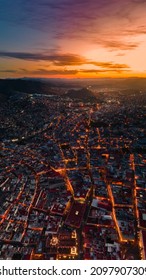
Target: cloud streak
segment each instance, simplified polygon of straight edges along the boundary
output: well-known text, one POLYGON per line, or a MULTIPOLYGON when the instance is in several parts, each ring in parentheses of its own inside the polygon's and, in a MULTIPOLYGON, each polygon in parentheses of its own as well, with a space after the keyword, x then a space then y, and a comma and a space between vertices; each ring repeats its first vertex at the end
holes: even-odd
POLYGON ((0 73, 17 73, 17 70, 11 70, 13 69, 9 70, 11 69, 6 69, 4 70, 0 70, 0 73))
MULTIPOLYGON (((23 71, 22 69, 21 74, 25 73, 23 74, 30 76, 30 75, 39 76, 69 76, 86 75, 92 74, 94 75, 103 74, 105 73, 109 75, 112 73, 115 73, 120 74, 125 72, 125 70, 121 69, 87 69, 83 69, 75 70, 77 69, 69 70, 65 69, 61 70, 57 70, 47 69, 39 68, 41 69, 31 70, 33 71, 24 69, 26 70, 23 71)), ((130 71, 129 69, 128 71, 130 71)))
POLYGON ((30 61, 43 61, 48 62, 56 66, 72 66, 89 65, 93 65, 101 68, 118 69, 127 69, 130 67, 126 64, 121 64, 110 62, 103 62, 93 61, 86 58, 85 57, 73 54, 46 54, 46 52, 44 53, 35 53, 15 52, 10 52, 0 51, 0 57, 5 57, 18 59, 30 61))

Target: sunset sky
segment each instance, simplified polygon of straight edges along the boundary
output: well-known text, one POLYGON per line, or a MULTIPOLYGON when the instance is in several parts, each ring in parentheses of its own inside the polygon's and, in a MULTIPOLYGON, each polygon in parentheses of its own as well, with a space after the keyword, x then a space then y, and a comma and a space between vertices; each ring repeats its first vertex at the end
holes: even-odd
POLYGON ((71 78, 126 77, 146 77, 146 0, 49 0, 0 0, 0 78, 13 77, 52 77, 71 78))

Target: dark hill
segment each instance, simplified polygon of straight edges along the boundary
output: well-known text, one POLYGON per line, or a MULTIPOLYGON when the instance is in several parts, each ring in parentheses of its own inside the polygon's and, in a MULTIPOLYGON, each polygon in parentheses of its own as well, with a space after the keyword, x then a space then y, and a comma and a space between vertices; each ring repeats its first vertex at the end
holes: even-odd
POLYGON ((104 95, 101 93, 100 92, 96 93, 96 97, 94 94, 94 93, 86 88, 81 88, 83 89, 75 90, 73 89, 68 91, 66 95, 65 96, 70 98, 72 99, 76 99, 81 101, 84 102, 103 103, 104 101, 104 95))
POLYGON ((31 80, 15 79, 1 79, 0 82, 0 100, 5 100, 10 96, 17 93, 30 93, 51 94, 55 94, 55 92, 52 88, 54 85, 50 83, 46 82, 46 83, 44 82, 31 80))
POLYGON ((89 102, 93 101, 91 102, 97 101, 97 100, 93 93, 91 92, 93 91, 91 91, 86 88, 81 88, 83 89, 76 90, 72 89, 67 92, 66 97, 73 99, 79 99, 79 100, 88 102, 89 100, 89 102))

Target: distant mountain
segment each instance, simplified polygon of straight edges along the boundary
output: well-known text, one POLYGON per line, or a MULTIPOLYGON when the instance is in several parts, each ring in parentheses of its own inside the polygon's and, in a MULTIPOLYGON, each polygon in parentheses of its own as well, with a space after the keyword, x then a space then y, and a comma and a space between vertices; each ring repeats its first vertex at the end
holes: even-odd
POLYGON ((31 93, 31 94, 35 93, 53 95, 59 95, 64 93, 64 90, 61 91, 61 88, 68 89, 68 93, 63 96, 65 97, 69 97, 72 99, 77 99, 86 102, 91 101, 104 102, 104 95, 100 92, 102 88, 107 88, 107 91, 114 88, 119 89, 146 90, 146 78, 138 78, 116 79, 73 79, 70 80, 66 79, 44 79, 22 78, 20 79, 0 79, 0 102, 5 101, 11 96, 15 94, 26 93, 31 93), (94 88, 94 93, 88 89, 88 85, 90 88, 94 88), (96 88, 96 93, 95 91, 96 88))
MULTIPOLYGON (((106 87, 108 91, 109 88, 109 90, 114 88, 119 90, 120 89, 136 89, 140 90, 138 89, 146 90, 146 78, 132 77, 134 78, 106 78, 98 79, 100 78, 94 79, 78 79, 70 80, 70 84, 72 87, 73 88, 86 88, 90 86, 90 89, 96 88, 97 91, 99 91, 104 88, 105 89, 106 87)), ((69 84, 69 80, 68 80, 65 82, 69 84)))

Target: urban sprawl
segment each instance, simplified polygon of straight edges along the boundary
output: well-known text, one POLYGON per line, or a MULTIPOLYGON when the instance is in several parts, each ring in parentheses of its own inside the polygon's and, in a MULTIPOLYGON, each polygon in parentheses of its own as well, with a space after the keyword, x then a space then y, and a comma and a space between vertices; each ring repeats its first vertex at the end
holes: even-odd
POLYGON ((68 259, 101 260, 146 259, 146 132, 145 128, 146 118, 145 93, 140 91, 138 95, 131 93, 123 96, 120 92, 116 95, 112 93, 106 96, 106 102, 89 102, 55 95, 27 94, 11 97, 3 106, 0 112, 1 125, 0 164, 0 259, 29 259, 33 260, 40 259, 53 260, 68 259))

